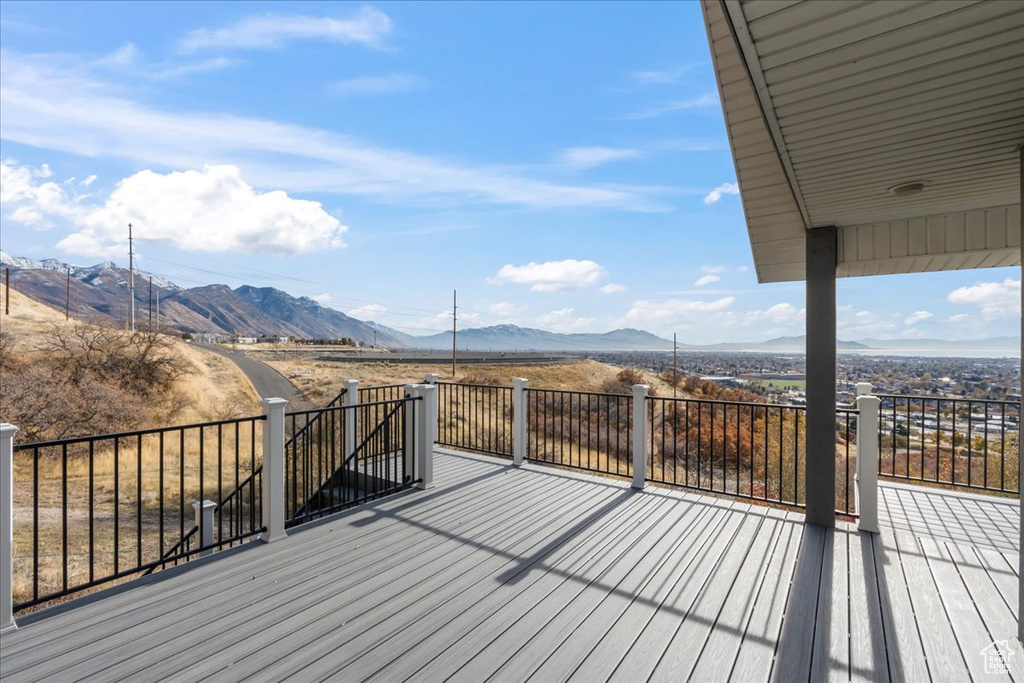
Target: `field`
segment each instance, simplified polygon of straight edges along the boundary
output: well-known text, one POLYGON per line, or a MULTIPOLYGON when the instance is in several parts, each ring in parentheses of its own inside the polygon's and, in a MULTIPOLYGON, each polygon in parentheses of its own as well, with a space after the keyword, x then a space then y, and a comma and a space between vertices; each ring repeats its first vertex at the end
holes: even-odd
MULTIPOLYGON (((323 405, 335 397, 346 379, 357 379, 363 387, 422 382, 428 373, 438 373, 440 381, 453 382, 449 366, 430 364, 389 363, 377 360, 370 362, 343 362, 288 360, 276 360, 268 363, 295 383, 315 404, 323 405)), ((614 381, 623 368, 591 360, 581 360, 576 362, 536 365, 475 365, 458 367, 454 381, 461 383, 511 386, 514 378, 523 377, 529 379, 531 387, 582 391, 599 391, 607 383, 614 381)), ((659 377, 651 373, 642 372, 643 380, 660 396, 672 396, 672 388, 659 377)))

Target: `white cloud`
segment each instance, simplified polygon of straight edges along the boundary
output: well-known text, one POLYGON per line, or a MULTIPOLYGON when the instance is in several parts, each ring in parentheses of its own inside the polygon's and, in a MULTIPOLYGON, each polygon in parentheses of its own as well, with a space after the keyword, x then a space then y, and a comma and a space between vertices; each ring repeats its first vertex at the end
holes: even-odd
POLYGON ((700 267, 700 271, 707 274, 719 274, 723 273, 727 271, 727 267, 722 265, 712 266, 708 265, 704 265, 700 267))
POLYGON ((630 78, 638 84, 647 85, 669 85, 678 83, 681 78, 692 69, 686 67, 671 68, 673 69, 637 71, 629 73, 630 78))
POLYGON ((737 267, 737 271, 743 273, 745 273, 749 271, 749 267, 745 265, 744 265, 737 267))
POLYGON ((346 96, 381 95, 409 92, 425 88, 429 82, 424 78, 413 74, 397 73, 380 76, 368 76, 336 81, 328 86, 329 91, 335 95, 346 96))
POLYGON ((491 284, 500 284, 506 282, 530 285, 532 291, 548 293, 583 289, 594 284, 605 275, 604 269, 594 261, 567 259, 568 260, 539 263, 531 262, 522 266, 506 265, 501 268, 495 277, 488 280, 491 284))
POLYGON ((956 304, 977 307, 985 319, 991 320, 1001 318, 1015 317, 1021 315, 1021 281, 1007 278, 1002 282, 982 282, 969 286, 961 287, 954 290, 947 296, 947 301, 956 304))
POLYGON ((465 206, 470 203, 497 203, 547 209, 563 207, 613 208, 638 211, 662 211, 667 207, 656 199, 670 190, 634 186, 561 184, 530 178, 517 169, 467 164, 375 146, 347 136, 322 130, 261 119, 206 112, 175 112, 158 109, 130 99, 130 90, 112 87, 69 56, 27 55, 5 52, 0 62, 0 107, 3 111, 3 139, 7 141, 84 156, 129 160, 138 165, 157 165, 177 169, 200 168, 214 159, 244 167, 247 179, 255 185, 300 192, 331 192, 373 196, 389 200, 465 206))
POLYGON ((505 301, 492 303, 487 306, 487 310, 492 315, 504 318, 512 318, 520 314, 525 311, 526 307, 522 305, 505 301))
POLYGON ((705 204, 712 204, 718 202, 723 195, 739 195, 739 191, 738 184, 726 182, 717 187, 705 196, 703 200, 705 204))
POLYGON ((333 298, 330 293, 322 293, 311 297, 311 298, 321 304, 326 306, 331 302, 333 298))
POLYGON ((708 274, 701 277, 694 282, 694 286, 698 287, 703 286, 717 282, 721 280, 720 276, 712 274, 708 274))
POLYGON ((621 115, 616 118, 627 120, 639 120, 656 118, 668 113, 698 108, 704 108, 719 105, 719 98, 714 94, 705 94, 693 98, 658 102, 632 113, 621 115))
POLYGON ((927 311, 920 310, 913 313, 906 317, 904 321, 905 325, 914 325, 933 317, 933 314, 927 311))
POLYGON ((712 312, 722 311, 731 307, 735 301, 734 297, 730 296, 711 301, 674 299, 659 301, 640 300, 635 302, 626 315, 627 320, 642 327, 647 326, 662 328, 666 325, 676 324, 695 321, 697 316, 712 312))
POLYGON ((611 294, 623 292, 627 291, 628 288, 624 285, 615 283, 609 283, 599 288, 599 292, 603 294, 611 294))
POLYGON ((571 148, 563 150, 560 156, 561 163, 574 170, 584 170, 608 163, 625 159, 636 158, 642 155, 641 150, 626 148, 616 148, 596 146, 571 148))
POLYGON ((82 186, 88 187, 97 179, 97 175, 91 174, 79 183, 82 186))
POLYGON ((44 164, 36 169, 25 166, 19 166, 13 159, 5 159, 0 164, 0 205, 5 209, 4 213, 12 220, 32 228, 43 230, 55 227, 55 219, 63 219, 71 217, 75 209, 74 201, 61 184, 53 181, 37 183, 35 178, 48 178, 52 173, 48 165, 44 164))
POLYGON ((962 324, 970 322, 970 315, 965 313, 961 313, 950 316, 944 321, 951 324, 962 324))
POLYGON ((369 304, 350 310, 348 313, 349 316, 360 320, 374 320, 386 313, 388 309, 382 305, 378 304, 369 304))
POLYGON ((580 317, 575 315, 572 308, 563 308, 565 309, 554 310, 546 314, 539 316, 536 321, 540 327, 563 333, 569 333, 586 331, 590 329, 596 321, 596 318, 580 317))
POLYGON ((384 13, 376 9, 364 6, 347 19, 336 19, 328 17, 265 15, 245 17, 232 25, 217 29, 199 29, 191 32, 178 44, 183 51, 193 51, 207 48, 228 49, 260 49, 277 48, 290 41, 297 40, 323 40, 345 44, 354 43, 376 48, 382 48, 393 27, 391 19, 384 13))
POLYGON ((50 182, 34 185, 28 168, 7 160, 0 165, 4 187, 0 200, 9 219, 31 227, 46 228, 61 220, 75 230, 56 245, 66 252, 86 256, 105 256, 123 251, 126 244, 126 225, 132 222, 136 240, 171 244, 185 251, 282 253, 293 254, 342 247, 341 235, 347 230, 317 202, 292 198, 282 191, 259 192, 242 179, 237 166, 207 166, 202 169, 161 174, 146 169, 122 180, 101 205, 68 195, 63 186, 50 182))

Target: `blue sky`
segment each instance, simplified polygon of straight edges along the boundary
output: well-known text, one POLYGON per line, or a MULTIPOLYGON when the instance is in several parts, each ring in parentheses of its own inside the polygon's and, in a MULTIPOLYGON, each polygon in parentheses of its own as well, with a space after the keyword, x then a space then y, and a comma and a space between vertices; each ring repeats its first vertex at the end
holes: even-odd
MULTIPOLYGON (((753 340, 803 332, 803 284, 757 285, 699 8, 696 3, 373 3, 0 3, 0 7, 1 247, 10 254, 88 264, 107 258, 127 264, 127 222, 134 224, 141 267, 187 286, 214 283, 269 285, 414 334, 449 328, 452 289, 458 289, 460 327, 510 323, 566 332, 638 327, 688 343, 753 340)), ((838 284, 839 337, 986 337, 1019 332, 1019 269, 992 269, 895 277, 844 279, 838 284)))

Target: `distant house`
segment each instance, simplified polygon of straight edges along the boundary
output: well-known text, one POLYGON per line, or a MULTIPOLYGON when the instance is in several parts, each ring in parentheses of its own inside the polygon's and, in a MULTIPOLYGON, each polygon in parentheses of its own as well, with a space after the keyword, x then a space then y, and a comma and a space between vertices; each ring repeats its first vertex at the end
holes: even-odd
POLYGON ((239 336, 241 337, 237 337, 236 343, 243 344, 257 344, 257 337, 245 337, 239 336))

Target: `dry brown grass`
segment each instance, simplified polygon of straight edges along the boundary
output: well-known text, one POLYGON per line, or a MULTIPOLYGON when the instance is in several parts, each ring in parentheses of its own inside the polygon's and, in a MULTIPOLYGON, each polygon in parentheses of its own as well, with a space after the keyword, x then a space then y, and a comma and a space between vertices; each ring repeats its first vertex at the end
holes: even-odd
MULTIPOLYGON (((442 381, 452 381, 451 366, 436 364, 389 363, 385 361, 350 362, 309 361, 298 359, 267 361, 270 365, 292 380, 299 388, 317 404, 323 405, 337 395, 344 379, 358 379, 363 387, 422 382, 427 373, 438 373, 442 381)), ((473 365, 457 366, 456 382, 511 386, 513 378, 523 377, 530 379, 530 387, 582 391, 599 391, 604 383, 615 380, 622 367, 589 360, 581 360, 564 363, 473 365)), ((653 373, 640 371, 646 381, 661 395, 671 395, 671 387, 653 373)))

